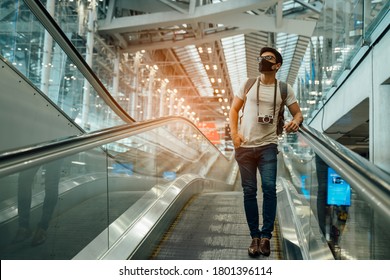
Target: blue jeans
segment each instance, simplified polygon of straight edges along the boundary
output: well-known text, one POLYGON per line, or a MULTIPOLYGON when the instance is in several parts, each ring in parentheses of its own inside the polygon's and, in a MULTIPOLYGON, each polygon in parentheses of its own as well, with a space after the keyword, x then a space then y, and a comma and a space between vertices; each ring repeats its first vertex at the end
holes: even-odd
POLYGON ((276 207, 277 203, 276 190, 277 160, 278 149, 276 144, 269 144, 269 145, 251 148, 240 147, 235 150, 235 158, 239 167, 244 196, 244 206, 246 217, 252 239, 256 237, 260 238, 264 237, 271 238, 274 227, 274 223, 276 215, 276 207), (263 224, 260 232, 259 227, 259 212, 257 198, 257 169, 259 170, 261 179, 263 196, 262 214, 263 218, 263 224))

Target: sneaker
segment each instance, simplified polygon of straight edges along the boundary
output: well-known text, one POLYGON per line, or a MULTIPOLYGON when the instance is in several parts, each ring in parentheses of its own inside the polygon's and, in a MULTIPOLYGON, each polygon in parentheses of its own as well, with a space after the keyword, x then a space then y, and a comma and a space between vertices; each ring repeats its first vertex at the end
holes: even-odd
POLYGON ((29 238, 30 238, 32 233, 30 229, 28 228, 19 227, 19 228, 13 240, 13 243, 18 243, 23 241, 29 238))
POLYGON ((261 238, 259 248, 260 253, 265 256, 269 256, 270 254, 270 239, 266 238, 261 238))
POLYGON ((36 246, 42 244, 46 241, 47 237, 46 231, 43 229, 39 227, 38 227, 34 234, 31 244, 32 246, 36 246))
POLYGON ((258 238, 253 238, 251 244, 248 249, 248 252, 249 256, 254 257, 258 256, 260 254, 259 249, 260 239, 258 238))

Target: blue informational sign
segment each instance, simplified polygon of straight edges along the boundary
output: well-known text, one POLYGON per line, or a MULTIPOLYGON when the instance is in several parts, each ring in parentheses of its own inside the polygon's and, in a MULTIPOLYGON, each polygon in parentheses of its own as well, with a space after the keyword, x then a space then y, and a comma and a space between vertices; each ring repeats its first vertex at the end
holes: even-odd
POLYGON ((112 165, 113 169, 113 173, 120 174, 134 175, 133 174, 133 164, 131 163, 115 163, 112 165))
POLYGON ((306 199, 310 199, 310 193, 308 189, 306 189, 306 181, 307 177, 306 175, 302 175, 301 178, 301 190, 306 199))
POLYGON ((170 171, 167 171, 163 172, 163 178, 168 180, 172 180, 176 179, 176 172, 170 171))
POLYGON ((350 206, 351 202, 351 189, 349 184, 336 173, 333 169, 329 167, 328 170, 328 189, 327 204, 330 205, 346 206, 350 206))

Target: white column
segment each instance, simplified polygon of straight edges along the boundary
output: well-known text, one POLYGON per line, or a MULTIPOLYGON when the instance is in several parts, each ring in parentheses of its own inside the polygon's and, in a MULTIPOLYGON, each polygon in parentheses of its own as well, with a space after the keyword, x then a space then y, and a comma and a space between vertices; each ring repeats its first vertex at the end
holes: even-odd
MULTIPOLYGON (((41 70, 42 68, 41 74, 41 78, 40 89, 44 94, 48 95, 50 99, 56 100, 58 97, 58 93, 57 91, 57 96, 50 96, 49 93, 49 85, 51 66, 50 66, 52 61, 51 58, 52 54, 53 40, 51 36, 47 30, 45 30, 44 39, 43 54, 42 63, 41 70)), ((47 11, 48 11, 53 17, 55 9, 55 5, 54 0, 48 0, 46 6, 47 11)))
POLYGON ((153 104, 153 99, 154 87, 153 89, 155 75, 156 73, 156 69, 153 67, 150 68, 149 80, 147 96, 146 109, 145 107, 144 113, 147 120, 152 119, 153 117, 153 110, 152 112, 153 104))
MULTIPOLYGON (((385 171, 390 173, 390 149, 387 148, 390 137, 389 123, 390 115, 389 104, 390 106, 390 86, 388 82, 390 75, 390 57, 388 54, 388 47, 390 44, 390 31, 388 31, 378 44, 376 44, 371 53, 372 57, 372 93, 370 97, 370 105, 369 126, 370 132, 369 137, 370 161, 385 171)), ((364 81, 365 84, 370 80, 368 76, 364 81)))
POLYGON ((138 94, 138 89, 139 73, 139 69, 140 61, 143 55, 139 52, 137 52, 135 56, 133 65, 134 75, 133 75, 131 87, 132 87, 133 91, 129 93, 130 101, 128 105, 128 111, 130 112, 130 116, 134 118, 136 121, 138 118, 137 112, 138 94))
POLYGON ((185 105, 184 114, 183 116, 189 119, 190 119, 190 115, 189 117, 190 112, 189 111, 190 107, 188 104, 186 107, 185 105))
MULTIPOLYGON (((94 25, 96 17, 95 0, 91 0, 90 4, 88 8, 88 28, 87 32, 86 53, 86 61, 89 66, 92 67, 93 56, 94 36, 94 25)), ((85 79, 84 82, 83 106, 82 115, 82 127, 87 129, 88 125, 88 120, 90 104, 90 97, 91 87, 87 79, 85 79)))
POLYGON ((178 106, 177 111, 177 115, 180 116, 182 107, 184 100, 184 98, 180 98, 180 99, 177 106, 178 106))
POLYGON ((174 115, 174 103, 176 95, 177 94, 173 91, 171 91, 169 98, 169 114, 170 116, 174 115))
POLYGON ((165 110, 167 106, 166 97, 166 88, 167 84, 164 80, 162 83, 160 95, 160 102, 159 117, 163 117, 165 114, 165 110))
POLYGON ((113 82, 112 93, 111 93, 115 100, 116 99, 118 102, 119 94, 119 78, 120 72, 119 68, 120 64, 119 62, 119 58, 117 55, 114 59, 114 69, 113 82))

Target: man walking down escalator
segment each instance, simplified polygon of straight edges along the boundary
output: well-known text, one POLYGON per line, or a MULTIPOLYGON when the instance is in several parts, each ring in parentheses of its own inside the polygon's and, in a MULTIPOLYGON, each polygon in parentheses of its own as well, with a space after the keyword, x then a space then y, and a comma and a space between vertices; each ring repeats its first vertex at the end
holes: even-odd
POLYGON ((265 47, 260 50, 260 54, 258 58, 260 74, 250 89, 246 90, 247 82, 242 85, 240 91, 235 93, 229 116, 232 140, 235 148, 235 158, 239 166, 244 197, 244 210, 252 241, 248 249, 248 253, 252 258, 261 254, 265 256, 270 256, 270 246, 276 213, 276 183, 278 144, 277 126, 279 112, 282 107, 282 101, 287 106, 294 119, 284 125, 284 129, 287 133, 296 132, 303 120, 301 111, 291 86, 287 86, 287 93, 284 101, 281 96, 280 83, 276 78, 276 74, 282 65, 283 59, 280 53, 275 48, 265 47), (259 223, 259 212, 257 198, 257 170, 259 170, 263 195, 262 215, 263 221, 261 231, 259 223), (239 124, 239 112, 244 106, 243 114, 239 124))

